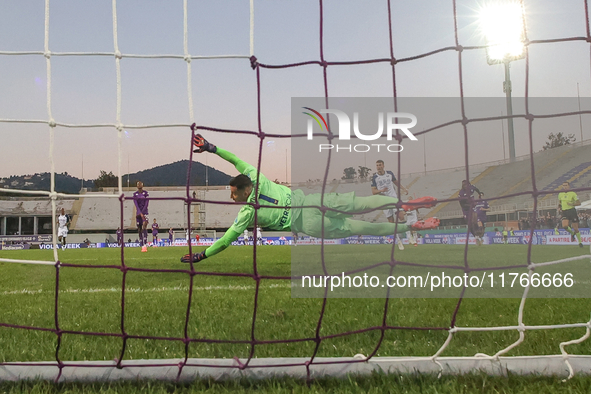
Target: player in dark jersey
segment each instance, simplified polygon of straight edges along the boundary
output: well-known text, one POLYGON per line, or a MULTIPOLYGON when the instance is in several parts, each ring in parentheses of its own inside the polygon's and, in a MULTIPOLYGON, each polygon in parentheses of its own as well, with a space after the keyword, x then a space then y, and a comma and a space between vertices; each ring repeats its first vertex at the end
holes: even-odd
POLYGON ((480 197, 483 193, 475 186, 466 180, 462 180, 462 187, 458 193, 460 206, 462 210, 464 218, 469 229, 472 234, 477 237, 476 231, 477 227, 477 220, 476 215, 473 208, 474 206, 474 193, 477 193, 480 197))
POLYGON ((136 210, 136 223, 138 231, 139 240, 142 247, 147 245, 147 240, 148 211, 149 200, 148 199, 149 195, 147 191, 143 190, 144 184, 139 180, 136 185, 137 187, 137 191, 133 193, 133 197, 136 210))
POLYGON ((158 234, 159 226, 155 218, 154 217, 152 227, 153 243, 153 247, 157 247, 158 245, 158 234))
POLYGON ((485 193, 481 192, 479 198, 476 202, 474 209, 476 216, 477 224, 475 229, 476 235, 476 241, 478 245, 482 245, 482 238, 485 232, 487 217, 487 212, 490 211, 490 207, 487 201, 483 197, 485 193))
POLYGON ((116 234, 117 243, 120 247, 123 243, 123 232, 119 226, 116 232, 116 234))

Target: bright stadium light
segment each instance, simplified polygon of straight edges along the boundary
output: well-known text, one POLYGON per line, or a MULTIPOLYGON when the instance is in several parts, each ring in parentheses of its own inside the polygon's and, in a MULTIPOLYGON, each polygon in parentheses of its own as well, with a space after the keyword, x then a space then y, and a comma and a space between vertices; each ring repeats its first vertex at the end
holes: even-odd
POLYGON ((506 94, 509 149, 510 160, 515 161, 515 148, 511 92, 510 67, 510 61, 521 59, 525 57, 525 34, 524 13, 521 1, 511 1, 509 2, 492 4, 485 7, 481 10, 479 18, 481 30, 486 40, 487 63, 491 65, 503 63, 505 70, 505 80, 503 85, 503 89, 506 94))
POLYGON ((497 3, 487 6, 480 11, 480 26, 487 43, 487 59, 489 64, 497 64, 524 58, 525 56, 525 47, 524 43, 525 39, 524 18, 523 8, 520 2, 513 1, 506 3, 497 3))

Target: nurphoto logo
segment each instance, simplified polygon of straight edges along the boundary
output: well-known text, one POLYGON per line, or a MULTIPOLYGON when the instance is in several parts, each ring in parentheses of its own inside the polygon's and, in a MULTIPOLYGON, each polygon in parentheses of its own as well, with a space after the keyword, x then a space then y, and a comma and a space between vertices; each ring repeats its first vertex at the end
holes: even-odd
MULTIPOLYGON (((368 141, 373 141, 382 137, 384 133, 384 127, 386 132, 386 140, 392 141, 395 130, 399 130, 407 136, 411 141, 417 141, 417 138, 408 130, 417 124, 417 119, 415 115, 408 113, 389 112, 384 116, 383 112, 378 113, 378 130, 372 134, 365 134, 360 131, 359 122, 359 112, 353 112, 353 133, 359 140, 368 141), (399 123, 399 120, 410 119, 409 123, 399 123)), ((311 118, 307 120, 307 139, 312 141, 314 133, 314 122, 318 125, 321 131, 328 132, 328 124, 325 118, 322 114, 332 114, 336 116, 338 123, 338 137, 339 141, 351 140, 351 121, 349 117, 345 112, 335 109, 327 109, 315 110, 309 107, 301 107, 310 112, 302 112, 311 118)), ((399 144, 375 144, 356 144, 352 145, 326 144, 319 144, 319 153, 323 150, 330 150, 354 152, 367 152, 375 148, 380 153, 380 148, 384 148, 384 151, 393 152, 402 152, 403 146, 399 144)))

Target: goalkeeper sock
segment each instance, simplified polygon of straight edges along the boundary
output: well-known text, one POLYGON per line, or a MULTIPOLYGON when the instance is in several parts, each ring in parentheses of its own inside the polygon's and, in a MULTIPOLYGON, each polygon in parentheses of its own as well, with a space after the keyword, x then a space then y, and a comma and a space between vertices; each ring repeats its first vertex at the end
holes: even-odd
POLYGON ((568 231, 571 235, 575 233, 573 231, 572 228, 570 226, 568 226, 564 229, 567 231, 568 231))
POLYGON ((579 244, 583 243, 581 241, 581 235, 579 231, 578 230, 575 234, 576 237, 579 244))

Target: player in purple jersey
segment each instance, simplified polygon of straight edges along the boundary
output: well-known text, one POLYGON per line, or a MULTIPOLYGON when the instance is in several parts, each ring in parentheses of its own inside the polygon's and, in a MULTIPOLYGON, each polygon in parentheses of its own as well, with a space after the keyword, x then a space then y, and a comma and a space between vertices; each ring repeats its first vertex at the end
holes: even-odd
POLYGON ((476 215, 474 214, 473 205, 474 200, 473 195, 478 192, 479 197, 482 193, 479 189, 466 180, 462 180, 462 187, 458 193, 459 197, 459 202, 465 219, 469 229, 472 234, 476 237, 475 231, 477 224, 476 220, 476 215))
POLYGON ((479 189, 466 180, 462 180, 462 187, 458 193, 459 197, 459 202, 465 217, 467 217, 467 215, 471 210, 470 208, 474 193, 478 193, 479 197, 482 193, 479 189))
POLYGON ((154 217, 152 227, 153 242, 153 246, 156 247, 158 243, 158 234, 159 226, 154 217))
POLYGON ((476 202, 474 210, 476 214, 477 226, 475 229, 477 240, 477 242, 480 246, 482 243, 482 238, 485 232, 487 217, 487 212, 490 211, 490 207, 487 201, 483 197, 485 193, 481 192, 479 198, 476 202))
POLYGON ((145 223, 144 225, 145 227, 143 231, 143 245, 146 246, 148 245, 148 229, 147 231, 148 223, 148 219, 146 216, 146 220, 143 222, 145 223))
POLYGON ((136 209, 136 221, 140 243, 144 247, 147 243, 147 236, 148 214, 149 195, 147 191, 143 190, 144 184, 139 180, 136 185, 137 187, 137 191, 133 193, 133 197, 136 209))
POLYGON ((169 241, 169 245, 170 247, 173 243, 173 230, 171 227, 168 232, 169 241))
POLYGON ((123 242, 123 233, 120 227, 119 226, 116 232, 117 245, 121 246, 123 242))

